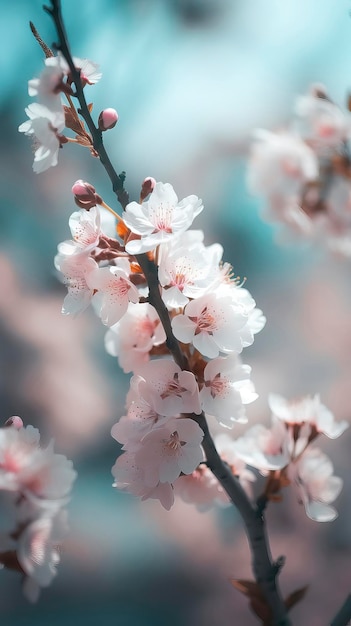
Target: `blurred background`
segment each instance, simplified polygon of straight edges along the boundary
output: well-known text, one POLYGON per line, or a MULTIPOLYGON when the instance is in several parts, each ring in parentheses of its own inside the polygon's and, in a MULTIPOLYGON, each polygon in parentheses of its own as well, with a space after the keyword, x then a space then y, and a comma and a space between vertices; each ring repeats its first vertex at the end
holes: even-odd
MULTIPOLYGON (((259 399, 247 409, 250 424, 269 421, 267 395, 270 391, 291 397, 320 392, 322 401, 341 419, 350 419, 351 333, 350 262, 333 259, 322 251, 301 246, 280 247, 275 243, 273 227, 262 222, 259 216, 260 200, 250 197, 244 182, 250 134, 257 127, 276 129, 288 124, 295 96, 306 91, 312 82, 323 82, 335 101, 344 107, 351 85, 351 4, 346 0, 304 0, 150 0, 62 0, 63 11, 73 54, 99 63, 104 74, 97 86, 87 88, 96 116, 105 106, 117 108, 120 118, 116 128, 105 135, 105 143, 118 171, 127 171, 126 186, 134 200, 146 175, 172 184, 180 198, 193 193, 203 198, 205 209, 194 226, 204 229, 207 244, 218 241, 225 247, 224 259, 230 262, 267 316, 267 325, 242 357, 250 365, 259 399)), ((49 46, 55 39, 54 29, 39 0, 0 1, 1 117, 0 385, 2 421, 15 413, 42 430, 44 442, 54 435, 58 450, 72 459, 79 473, 69 507, 71 532, 63 546, 57 578, 33 607, 22 598, 17 574, 0 571, 0 619, 2 626, 78 626, 157 626, 255 625, 257 621, 249 612, 246 599, 230 586, 229 578, 250 578, 250 557, 240 519, 232 509, 218 509, 202 515, 193 507, 178 501, 168 514, 157 502, 142 503, 112 489, 111 468, 119 451, 109 431, 123 412, 128 379, 103 349, 104 329, 91 311, 74 320, 60 315, 65 290, 56 278, 53 261, 58 242, 69 238, 68 219, 75 208, 70 188, 78 177, 91 182, 111 206, 115 201, 103 168, 79 146, 65 145, 59 156, 59 165, 38 176, 32 173, 31 142, 16 130, 25 119, 28 79, 38 76, 43 66, 42 53, 27 27, 31 19, 49 46)), ((292 612, 293 624, 327 625, 347 595, 350 577, 350 431, 339 440, 319 442, 333 460, 336 474, 344 478, 344 489, 336 504, 340 517, 330 525, 309 521, 293 494, 285 493, 283 503, 269 507, 268 522, 273 556, 288 556, 281 578, 284 595, 310 583, 308 595, 292 612)), ((241 435, 244 429, 238 425, 234 434, 241 435)))

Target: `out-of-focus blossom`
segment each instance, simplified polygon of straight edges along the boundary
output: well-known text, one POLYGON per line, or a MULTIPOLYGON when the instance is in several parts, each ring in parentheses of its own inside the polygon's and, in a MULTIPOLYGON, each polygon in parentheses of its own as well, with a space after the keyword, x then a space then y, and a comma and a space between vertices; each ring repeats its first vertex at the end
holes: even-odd
MULTIPOLYGON (((252 497, 252 483, 256 480, 256 476, 251 470, 247 468, 246 462, 238 456, 236 449, 236 442, 231 437, 224 433, 220 433, 215 438, 215 442, 217 450, 223 460, 229 465, 233 475, 237 477, 242 487, 250 499, 252 497)), ((224 494, 225 499, 228 499, 228 495, 224 494)))
POLYGON ((261 424, 257 424, 252 427, 241 437, 235 441, 235 451, 238 457, 245 461, 249 465, 265 472, 272 470, 278 470, 287 466, 290 462, 289 443, 289 437, 286 429, 283 423, 277 419, 273 419, 271 428, 270 429, 261 424))
POLYGON ((306 451, 296 463, 289 466, 289 477, 298 486, 305 508, 307 515, 313 520, 321 522, 333 521, 337 516, 337 511, 330 505, 337 497, 341 491, 343 482, 341 478, 333 475, 333 466, 328 456, 316 448, 306 450, 306 451))
POLYGON ((264 130, 260 130, 255 132, 255 137, 248 169, 248 187, 254 194, 261 194, 268 197, 273 194, 280 194, 284 196, 298 194, 307 181, 315 181, 318 177, 318 161, 312 149, 303 142, 301 138, 289 133, 276 134, 264 130))
POLYGON ((33 138, 35 149, 33 169, 36 173, 40 173, 53 166, 56 166, 58 161, 58 152, 63 139, 59 136, 65 126, 65 120, 63 112, 59 111, 52 111, 44 105, 37 103, 31 103, 25 110, 29 120, 21 124, 18 130, 33 138))
POLYGON ((174 486, 175 494, 181 498, 186 503, 195 505, 198 510, 202 512, 206 511, 217 503, 224 504, 229 504, 229 500, 218 481, 206 465, 200 464, 190 475, 182 475, 175 481, 174 486))
POLYGON ((0 518, 4 520, 0 529, 0 563, 24 573, 23 591, 29 600, 35 602, 39 596, 40 588, 48 586, 56 573, 55 567, 59 560, 58 547, 67 531, 67 513, 63 508, 67 502, 76 474, 70 461, 62 455, 54 453, 52 442, 45 448, 41 448, 39 431, 31 426, 24 427, 9 426, 0 429, 0 506, 5 508, 1 513, 0 518))
POLYGON ((276 134, 261 130, 257 131, 248 168, 247 182, 252 192, 263 197, 265 201, 263 216, 266 220, 279 223, 282 228, 278 234, 279 242, 289 242, 297 237, 321 244, 338 256, 351 258, 350 165, 348 148, 351 126, 351 117, 349 111, 343 111, 331 101, 323 86, 315 85, 307 95, 298 96, 295 107, 295 118, 284 133, 276 134))
POLYGON ((270 408, 273 414, 288 425, 295 426, 301 426, 306 423, 315 429, 317 433, 322 433, 332 439, 339 437, 349 426, 346 421, 336 422, 334 416, 329 409, 321 403, 319 395, 312 397, 305 397, 300 400, 289 402, 281 396, 276 394, 270 394, 268 399, 270 408))
POLYGON ((341 110, 336 104, 330 101, 323 87, 315 85, 311 88, 310 93, 298 97, 295 104, 295 127, 300 136, 316 150, 322 154, 331 149, 341 148, 343 142, 347 140, 351 128, 350 123, 350 114, 341 110))

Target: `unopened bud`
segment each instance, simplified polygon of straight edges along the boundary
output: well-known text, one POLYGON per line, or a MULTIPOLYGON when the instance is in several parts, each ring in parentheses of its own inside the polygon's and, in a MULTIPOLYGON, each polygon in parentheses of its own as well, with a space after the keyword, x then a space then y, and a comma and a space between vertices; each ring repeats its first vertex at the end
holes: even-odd
POLYGON ((76 204, 81 208, 88 210, 94 206, 98 204, 102 204, 102 198, 96 192, 94 186, 89 183, 82 180, 77 180, 74 184, 72 188, 72 192, 74 195, 76 204))
POLYGON ((141 187, 140 198, 140 202, 143 202, 148 195, 152 192, 156 184, 156 180, 152 177, 148 177, 144 179, 144 180, 141 187))
POLYGON ((5 422, 4 426, 7 427, 13 427, 17 430, 21 429, 23 427, 23 423, 22 419, 18 416, 12 416, 5 422))
POLYGON ((98 120, 98 126, 101 131, 105 131, 113 128, 116 124, 118 120, 118 114, 116 110, 112 108, 107 108, 100 113, 98 120))

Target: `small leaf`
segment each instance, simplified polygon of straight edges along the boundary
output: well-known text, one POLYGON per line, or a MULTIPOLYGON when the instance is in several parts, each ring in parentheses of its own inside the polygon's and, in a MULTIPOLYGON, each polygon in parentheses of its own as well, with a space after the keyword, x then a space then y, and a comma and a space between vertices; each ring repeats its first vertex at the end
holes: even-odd
POLYGON ((232 585, 239 591, 248 597, 250 601, 250 606, 253 611, 260 619, 263 623, 268 626, 271 622, 272 618, 272 613, 271 609, 267 603, 265 598, 260 587, 257 583, 253 581, 243 580, 231 580, 232 585))
POLYGON ((82 127, 81 125, 75 116, 71 108, 67 106, 64 105, 65 119, 65 126, 70 129, 74 131, 76 133, 81 134, 82 132, 82 127))
POLYGON ((93 103, 89 103, 87 106, 87 107, 89 111, 89 113, 91 113, 93 109, 93 103))
POLYGON ((75 140, 76 138, 77 143, 78 143, 83 146, 88 146, 90 147, 92 143, 92 141, 89 135, 85 134, 86 135, 76 135, 75 140))
POLYGON ((308 589, 308 585, 306 586, 298 589, 290 594, 284 601, 286 608, 289 610, 297 603, 302 600, 306 593, 308 589))

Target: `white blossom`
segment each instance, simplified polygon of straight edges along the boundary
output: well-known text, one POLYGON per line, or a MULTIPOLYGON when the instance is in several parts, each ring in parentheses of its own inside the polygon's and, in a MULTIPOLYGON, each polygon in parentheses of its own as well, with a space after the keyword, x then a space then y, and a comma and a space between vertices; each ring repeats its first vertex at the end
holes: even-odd
POLYGON ((125 224, 134 234, 139 235, 141 239, 134 239, 127 242, 126 249, 129 254, 138 254, 153 250, 158 245, 169 241, 176 235, 185 231, 190 227, 194 219, 203 209, 202 202, 194 195, 190 195, 179 202, 173 188, 169 183, 165 184, 158 182, 150 195, 148 200, 140 204, 132 202, 127 205, 123 216, 125 224))

